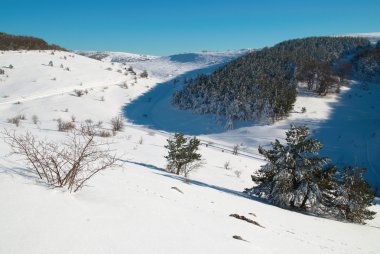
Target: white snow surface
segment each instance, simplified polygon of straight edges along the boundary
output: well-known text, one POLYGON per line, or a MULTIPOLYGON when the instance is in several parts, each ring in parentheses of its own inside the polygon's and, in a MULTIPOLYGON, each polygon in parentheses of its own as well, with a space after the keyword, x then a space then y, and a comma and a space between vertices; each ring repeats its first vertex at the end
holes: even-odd
MULTIPOLYGON (((285 210, 245 196, 241 191, 252 186, 250 175, 266 162, 257 153, 257 145, 267 145, 276 138, 283 139, 285 131, 292 122, 309 124, 313 131, 326 142, 338 139, 342 146, 327 145, 328 151, 334 151, 343 160, 354 151, 360 151, 376 172, 379 159, 379 105, 380 87, 370 83, 370 90, 363 90, 358 83, 344 88, 340 95, 321 98, 303 92, 298 96, 294 111, 288 118, 273 125, 249 123, 235 123, 236 130, 228 131, 215 124, 212 116, 198 116, 186 111, 178 111, 170 106, 170 93, 182 85, 183 78, 210 71, 242 53, 198 53, 156 58, 124 64, 93 60, 70 52, 24 51, 20 52, 0 52, 0 68, 5 69, 5 75, 0 75, 0 128, 15 129, 19 134, 29 131, 37 136, 62 142, 66 134, 57 131, 55 119, 69 120, 75 114, 77 123, 91 118, 94 122, 103 121, 104 129, 110 129, 110 119, 121 112, 127 117, 125 130, 111 138, 115 150, 120 156, 123 167, 105 171, 91 179, 87 186, 77 193, 70 193, 62 189, 52 189, 40 182, 19 157, 11 154, 8 146, 0 140, 0 253, 39 253, 81 253, 315 253, 380 253, 380 220, 378 216, 366 225, 358 225, 320 218, 285 210), (207 164, 191 174, 189 183, 185 183, 181 177, 165 172, 166 139, 177 129, 191 135, 197 135, 202 141, 201 153, 207 164), (259 222, 264 228, 230 217, 234 212, 259 222), (27 116, 18 128, 6 120, 19 114, 27 116), (74 96, 73 89, 88 89, 88 94, 81 97, 74 96), (130 64, 137 73, 137 82, 132 74, 125 75, 125 70, 130 64), (237 156, 230 153, 235 144, 241 144, 241 153, 237 156), (138 77, 143 70, 148 70, 148 79, 138 77), (32 124, 32 115, 38 115, 38 125, 32 124), (232 170, 222 168, 226 161, 230 162, 232 170), (232 239, 233 235, 238 235, 247 241, 232 239), (123 89, 118 85, 127 83, 129 89, 123 89), (65 71, 59 67, 61 63, 71 71, 65 71), (308 111, 303 114, 299 113, 304 105, 308 111), (45 66, 52 60, 54 67, 45 66), (14 69, 2 68, 13 64, 14 69), (174 86, 173 79, 180 80, 174 86), (183 194, 171 188, 179 188, 183 194), (239 178, 235 170, 241 173, 239 178)), ((379 205, 370 208, 380 213, 379 205)))

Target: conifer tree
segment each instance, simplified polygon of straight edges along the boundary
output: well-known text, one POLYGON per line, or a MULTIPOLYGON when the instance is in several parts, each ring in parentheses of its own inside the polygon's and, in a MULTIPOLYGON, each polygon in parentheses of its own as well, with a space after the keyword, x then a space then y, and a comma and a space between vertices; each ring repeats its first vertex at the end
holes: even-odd
POLYGON ((369 220, 374 218, 375 212, 368 210, 367 207, 372 206, 374 203, 375 192, 364 179, 364 175, 366 170, 365 168, 347 166, 338 174, 339 178, 338 181, 340 182, 334 203, 336 209, 338 209, 338 217, 353 222, 360 223, 364 223, 364 220, 369 220))
POLYGON ((339 219, 357 223, 364 223, 364 221, 374 218, 375 212, 368 210, 371 205, 373 205, 375 193, 364 178, 365 168, 347 166, 342 170, 338 170, 335 165, 328 164, 330 159, 326 157, 321 157, 318 155, 323 145, 317 140, 310 137, 310 132, 306 126, 298 126, 292 125, 290 130, 286 134, 286 143, 284 144, 277 140, 272 143, 272 149, 267 150, 259 146, 259 152, 267 159, 268 163, 264 165, 252 176, 252 180, 257 184, 255 187, 244 190, 249 194, 265 198, 273 204, 284 208, 301 210, 328 217, 334 217, 339 219))
POLYGON ((164 147, 168 150, 168 154, 166 157, 168 163, 167 168, 170 172, 177 174, 183 174, 186 178, 190 172, 201 165, 200 163, 201 159, 201 155, 197 152, 199 148, 200 141, 195 137, 189 139, 185 137, 183 133, 175 133, 173 138, 167 140, 168 144, 164 147))
POLYGON ((320 186, 326 186, 330 184, 332 168, 326 166, 329 160, 325 157, 319 157, 317 156, 323 145, 317 140, 309 137, 310 133, 306 126, 297 127, 293 124, 290 130, 286 134, 286 145, 282 144, 277 140, 272 144, 272 150, 266 150, 260 146, 259 150, 260 154, 264 155, 268 162, 256 174, 252 176, 252 180, 259 185, 246 191, 268 199, 275 205, 286 208, 299 208, 303 210, 316 210, 320 209, 323 198, 323 192, 320 186))

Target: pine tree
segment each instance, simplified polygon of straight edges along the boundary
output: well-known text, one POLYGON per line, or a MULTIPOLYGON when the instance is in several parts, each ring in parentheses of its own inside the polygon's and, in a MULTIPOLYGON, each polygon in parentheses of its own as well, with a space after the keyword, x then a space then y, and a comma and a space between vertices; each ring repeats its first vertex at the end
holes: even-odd
POLYGON ((364 220, 369 220, 374 218, 375 212, 366 209, 373 205, 375 193, 364 178, 365 168, 347 166, 342 170, 338 170, 335 165, 328 164, 330 158, 317 156, 323 145, 319 141, 310 137, 310 132, 306 126, 297 127, 292 125, 290 130, 286 134, 286 144, 282 144, 277 140, 272 143, 272 149, 269 150, 259 147, 259 152, 267 159, 268 163, 262 166, 251 178, 258 185, 244 191, 250 194, 265 198, 275 205, 285 208, 293 209, 297 209, 328 217, 334 217, 338 219, 358 223, 364 223, 364 220))
POLYGON ((353 222, 360 223, 364 223, 364 220, 369 220, 374 218, 375 212, 368 210, 367 207, 372 206, 374 203, 375 192, 364 179, 364 175, 366 170, 365 168, 346 166, 343 170, 339 172, 338 177, 338 181, 340 182, 334 203, 335 207, 338 211, 338 217, 353 222))
POLYGON ((268 162, 256 174, 252 176, 252 180, 259 185, 246 191, 250 193, 266 198, 275 205, 286 208, 298 208, 303 210, 318 211, 321 207, 321 203, 324 198, 322 188, 320 187, 330 185, 332 173, 332 167, 325 167, 329 160, 325 157, 319 157, 317 156, 323 145, 315 139, 309 137, 310 133, 306 126, 297 127, 293 124, 290 129, 286 134, 286 145, 282 144, 277 140, 272 144, 272 150, 266 150, 260 146, 259 150, 260 154, 264 155, 268 162))
POLYGON ((186 178, 190 172, 201 165, 199 162, 201 161, 201 155, 197 152, 199 148, 200 142, 196 137, 189 139, 185 137, 183 133, 175 133, 173 138, 167 140, 168 144, 164 147, 168 150, 168 154, 166 157, 168 163, 167 167, 169 171, 178 175, 183 174, 186 178))

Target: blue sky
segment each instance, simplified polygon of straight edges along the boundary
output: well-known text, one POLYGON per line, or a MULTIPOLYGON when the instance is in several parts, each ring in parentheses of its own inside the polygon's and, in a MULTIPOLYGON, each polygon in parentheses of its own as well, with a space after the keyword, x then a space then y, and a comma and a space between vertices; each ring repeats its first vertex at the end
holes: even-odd
POLYGON ((136 53, 159 55, 205 50, 223 50, 269 46, 286 39, 318 35, 325 35, 364 32, 380 32, 380 0, 364 0, 360 1, 344 0, 288 0, 232 0, 228 1, 224 0, 136 0, 132 1, 104 0, 0 0, 0 31, 8 33, 31 35, 43 38, 49 42, 58 44, 69 49, 126 51, 136 53))

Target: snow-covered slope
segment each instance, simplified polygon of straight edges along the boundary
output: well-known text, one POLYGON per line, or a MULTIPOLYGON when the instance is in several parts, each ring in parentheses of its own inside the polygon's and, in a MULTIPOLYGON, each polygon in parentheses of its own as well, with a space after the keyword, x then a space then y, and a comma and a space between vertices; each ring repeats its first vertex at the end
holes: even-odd
MULTIPOLYGON (((153 59, 147 61, 124 64, 97 61, 66 52, 8 52, 0 54, 0 68, 5 69, 5 75, 0 75, 0 94, 10 96, 0 99, 0 128, 14 129, 19 133, 29 131, 40 137, 55 140, 64 140, 64 134, 57 131, 57 118, 69 121, 74 114, 77 123, 89 119, 94 122, 103 121, 103 129, 110 129, 110 118, 120 113, 122 109, 133 105, 136 118, 147 119, 146 126, 138 125, 135 118, 127 119, 127 129, 110 139, 113 143, 112 147, 120 156, 123 167, 106 171, 94 177, 82 191, 72 194, 60 189, 52 189, 37 180, 19 157, 10 155, 10 148, 0 140, 0 253, 94 253, 307 253, 378 253, 380 249, 378 238, 380 231, 380 221, 379 216, 364 226, 333 221, 284 210, 247 197, 241 192, 244 188, 253 186, 249 175, 265 162, 255 152, 259 144, 267 144, 276 138, 282 138, 291 121, 306 122, 318 132, 322 120, 328 122, 340 101, 340 97, 319 98, 304 94, 299 97, 294 112, 289 119, 275 125, 237 126, 236 130, 226 132, 221 128, 199 135, 202 142, 201 153, 206 162, 205 166, 190 174, 190 183, 185 183, 182 178, 165 172, 165 140, 171 135, 169 127, 190 128, 196 131, 205 130, 211 126, 212 118, 205 116, 201 118, 185 112, 173 111, 168 103, 165 89, 172 89, 174 78, 180 80, 176 86, 181 84, 184 78, 199 72, 206 72, 237 56, 233 54, 195 56, 191 54, 153 59), (235 212, 259 222, 264 228, 230 217, 235 212), (26 119, 21 121, 20 128, 8 123, 7 119, 20 114, 25 115, 26 119), (89 93, 81 97, 73 96, 72 89, 87 89, 89 93), (230 152, 233 146, 242 142, 241 153, 235 156, 230 152), (130 64, 138 75, 125 74, 125 70, 130 64), (139 73, 146 68, 149 78, 140 78, 139 73), (32 115, 38 116, 39 124, 33 124, 32 115), (226 161, 230 161, 231 169, 227 170, 223 166, 226 161), (305 114, 298 113, 303 105, 308 109, 305 114), (238 235, 247 241, 232 239, 233 235, 238 235), (64 71, 59 67, 61 63, 71 71, 64 71), (2 68, 10 64, 14 65, 14 69, 2 68), (49 61, 53 61, 54 67, 46 66, 49 61), (180 189, 183 193, 177 192, 173 187, 180 189)), ((342 96, 348 96, 348 90, 358 94, 354 105, 360 105, 360 98, 366 96, 364 92, 344 89, 342 96)), ((377 96, 379 90, 371 87, 372 96, 377 96)), ((377 204, 373 209, 380 212, 377 204)), ((368 121, 379 121, 373 117, 368 121)))
POLYGON ((71 92, 75 89, 86 89, 113 84, 123 81, 127 78, 115 69, 112 70, 111 64, 105 63, 67 52, 54 51, 45 51, 41 52, 37 51, 22 52, 14 51, 6 51, 1 54, 0 61, 0 67, 5 71, 5 75, 0 76, 0 83, 1 87, 0 94, 0 103, 11 103, 49 96, 52 95, 71 92), (7 68, 10 64, 14 68, 7 68), (48 65, 50 61, 54 66, 48 65))
POLYGON ((74 53, 88 57, 106 62, 118 62, 120 63, 125 62, 129 62, 144 61, 151 60, 157 58, 156 56, 145 55, 129 53, 125 52, 101 51, 84 51, 76 50, 78 51, 74 51, 74 53))
POLYGON ((208 67, 224 64, 244 54, 251 52, 253 49, 240 49, 242 50, 218 51, 205 51, 194 53, 184 53, 168 56, 159 57, 151 56, 139 55, 121 52, 104 52, 80 51, 80 53, 89 57, 93 57, 95 53, 100 59, 102 62, 114 62, 125 63, 140 69, 145 69, 149 71, 149 73, 164 80, 168 80, 187 72, 208 67))

